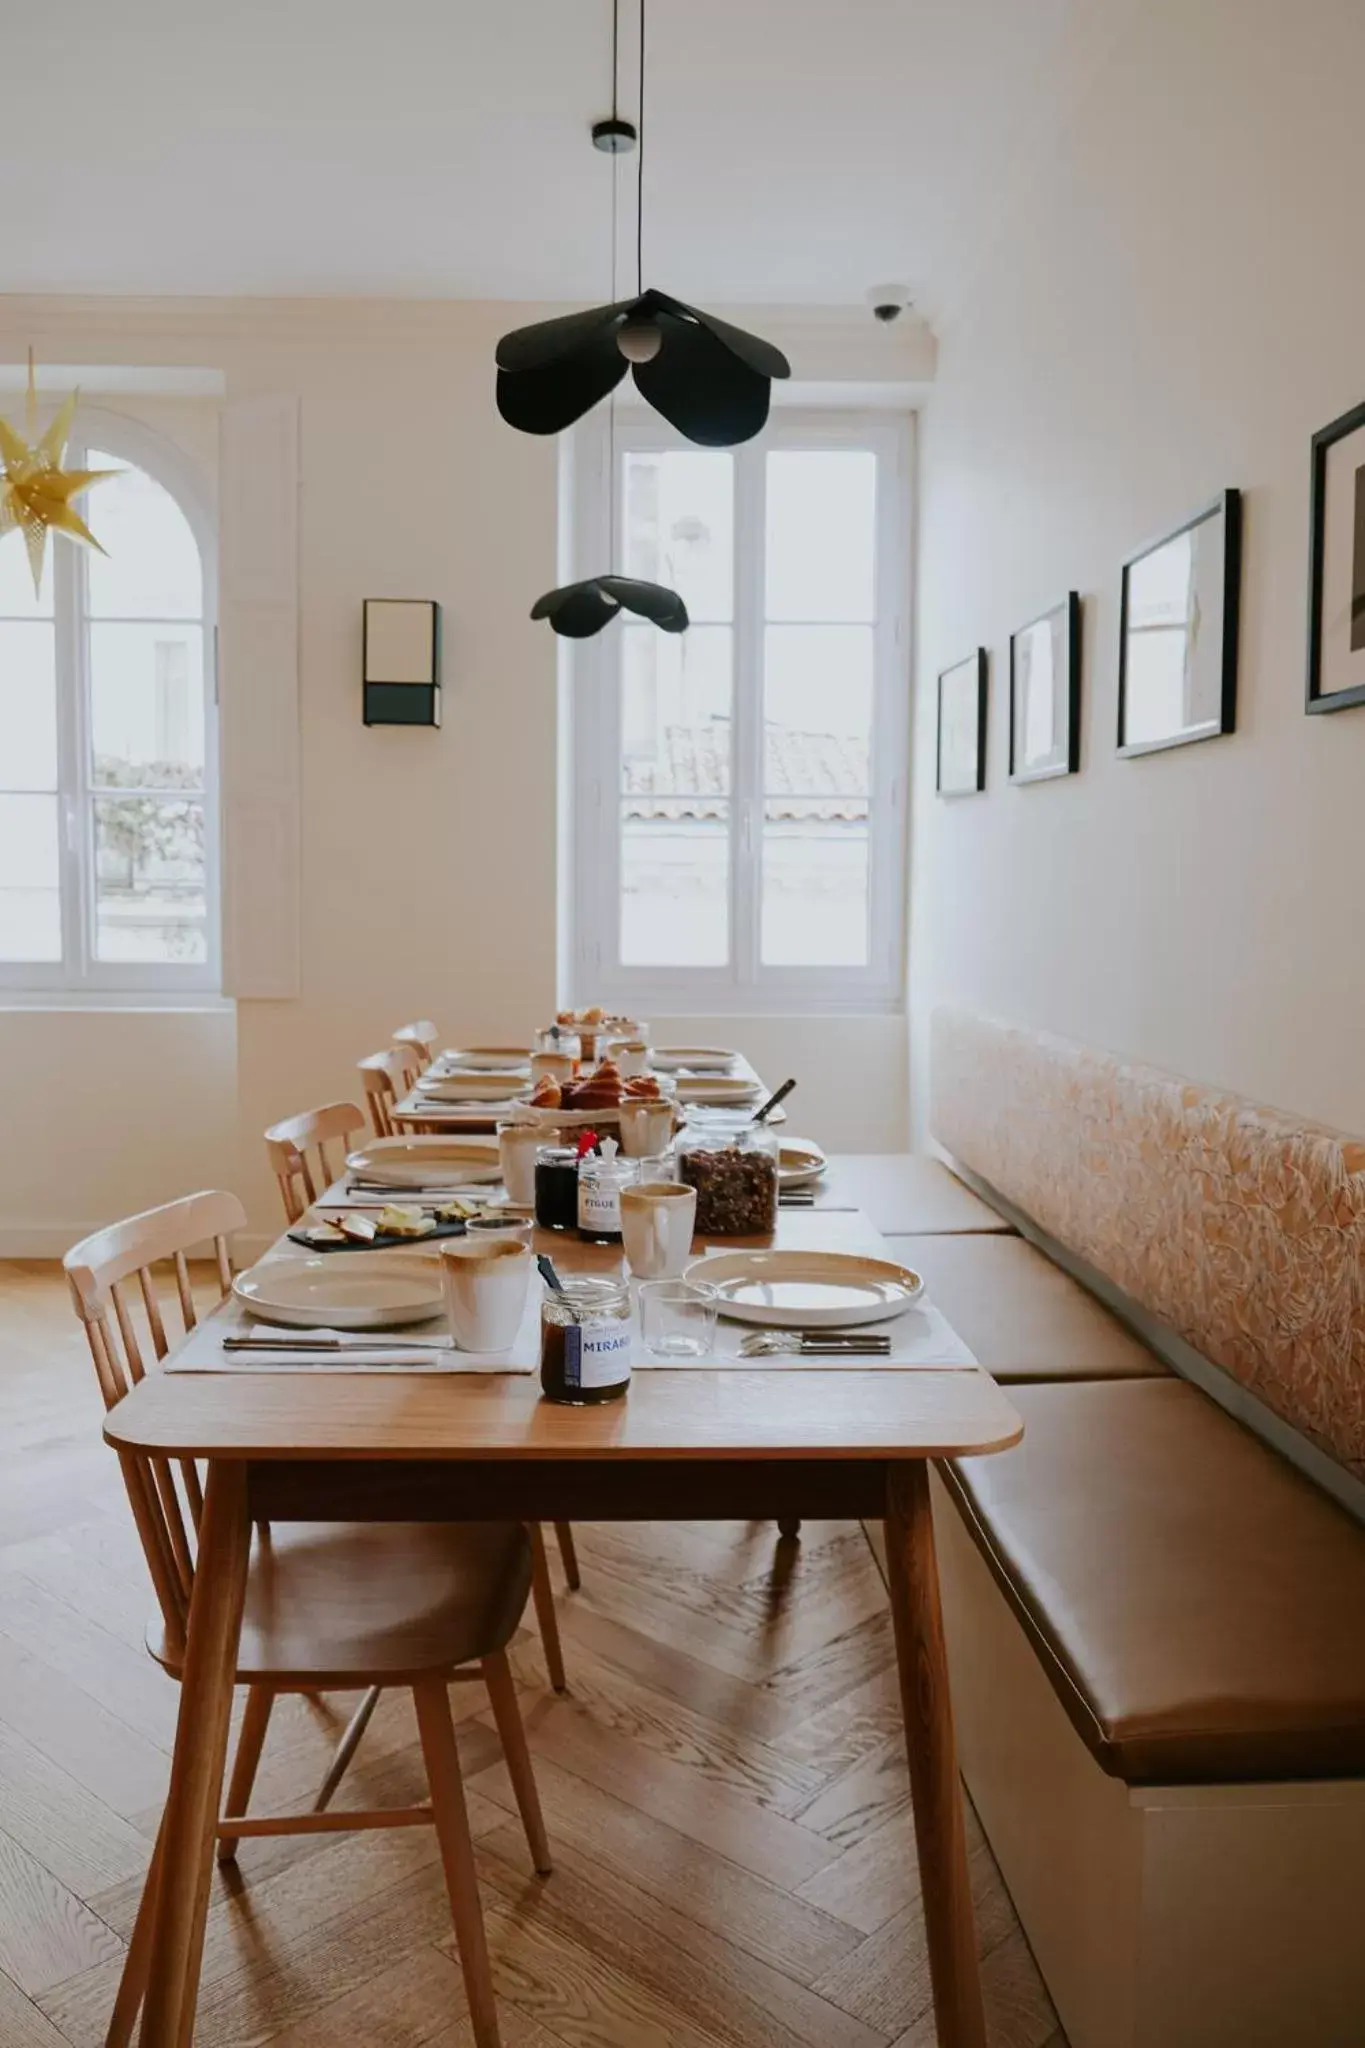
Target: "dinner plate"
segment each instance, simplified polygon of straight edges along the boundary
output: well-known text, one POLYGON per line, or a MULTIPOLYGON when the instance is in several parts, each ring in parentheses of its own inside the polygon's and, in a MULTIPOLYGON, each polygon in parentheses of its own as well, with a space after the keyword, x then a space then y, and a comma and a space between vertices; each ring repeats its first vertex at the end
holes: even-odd
POLYGON ((418 1078, 417 1091, 422 1097, 435 1101, 468 1102, 502 1101, 512 1099, 529 1090, 527 1070, 518 1071, 497 1071, 473 1072, 434 1077, 427 1074, 418 1078))
POLYGON ((758 1102, 764 1094, 760 1083, 748 1079, 715 1075, 694 1075, 680 1074, 677 1078, 677 1094, 679 1102, 710 1106, 744 1105, 758 1102))
POLYGON ((686 1279, 716 1287, 720 1314, 731 1319, 780 1328, 849 1327, 893 1319, 903 1313, 923 1292, 923 1281, 916 1272, 891 1262, 849 1254, 779 1251, 712 1252, 687 1267, 686 1279))
POLYGON ((383 1329, 426 1320, 440 1313, 443 1303, 440 1261, 397 1251, 375 1257, 364 1251, 268 1258, 235 1278, 232 1291, 252 1315, 273 1323, 302 1328, 383 1329))
POLYGON ((731 1049, 715 1047, 670 1046, 651 1049, 650 1064, 660 1071, 670 1072, 685 1068, 697 1073, 725 1073, 733 1068, 738 1058, 738 1053, 731 1049))
POLYGON ((779 1186, 785 1188, 796 1188, 814 1185, 824 1173, 827 1163, 826 1156, 819 1146, 810 1141, 783 1137, 779 1150, 779 1186))
POLYGON ((347 1168, 353 1174, 394 1188, 491 1184, 501 1179, 500 1155, 496 1138, 472 1138, 462 1141, 439 1136, 401 1136, 375 1140, 347 1157, 347 1168))
POLYGON ((456 1070, 487 1070, 523 1074, 529 1071, 529 1055, 526 1048, 509 1046, 477 1046, 448 1050, 442 1053, 440 1062, 443 1069, 456 1070))

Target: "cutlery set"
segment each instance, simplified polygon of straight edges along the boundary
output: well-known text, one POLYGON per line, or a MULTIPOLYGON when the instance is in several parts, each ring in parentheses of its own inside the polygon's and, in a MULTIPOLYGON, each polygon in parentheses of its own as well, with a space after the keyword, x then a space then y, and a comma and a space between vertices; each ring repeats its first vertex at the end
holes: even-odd
POLYGON ((741 1341, 740 1356, 745 1358, 791 1354, 806 1356, 853 1356, 890 1357, 891 1339, 889 1334, 856 1329, 843 1331, 832 1330, 762 1329, 753 1331, 741 1341))

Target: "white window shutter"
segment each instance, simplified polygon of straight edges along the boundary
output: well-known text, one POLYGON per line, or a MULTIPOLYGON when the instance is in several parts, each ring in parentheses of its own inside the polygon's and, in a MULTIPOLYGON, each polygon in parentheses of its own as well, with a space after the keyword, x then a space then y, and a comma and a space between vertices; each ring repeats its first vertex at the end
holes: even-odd
POLYGON ((223 914, 224 991, 237 998, 290 998, 300 993, 300 707, 298 634, 299 400, 285 394, 230 400, 223 410, 220 439, 220 623, 219 682, 224 895, 223 914))

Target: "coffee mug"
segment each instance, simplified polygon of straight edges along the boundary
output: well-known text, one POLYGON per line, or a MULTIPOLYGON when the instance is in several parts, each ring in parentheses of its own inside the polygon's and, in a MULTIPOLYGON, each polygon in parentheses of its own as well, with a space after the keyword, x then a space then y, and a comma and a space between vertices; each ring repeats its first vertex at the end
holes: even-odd
POLYGON ((535 1200, 535 1159, 537 1147, 544 1142, 544 1135, 535 1125, 508 1124, 499 1127, 498 1137, 501 1172, 509 1201, 519 1207, 532 1208, 535 1200))
POLYGON ((532 1263, 530 1248, 513 1237, 450 1240, 441 1246, 444 1298, 451 1332, 458 1349, 473 1352, 501 1352, 513 1345, 525 1313, 532 1263))
POLYGON ((530 1072, 533 1083, 549 1076, 562 1085, 573 1079, 576 1061, 568 1052, 556 1051, 536 1051, 531 1055, 530 1072))
POLYGON ((611 1049, 619 1071, 624 1078, 631 1078, 645 1075, 648 1071, 648 1050, 643 1040, 636 1039, 616 1041, 611 1049))
POLYGON ((666 1100, 644 1100, 627 1098, 621 1102, 619 1114, 622 1152, 629 1158, 644 1158, 654 1156, 664 1151, 670 1143, 673 1134, 675 1115, 673 1104, 666 1100))
POLYGON ((486 1242, 496 1239, 508 1239, 531 1247, 534 1228, 533 1210, 510 1205, 506 1209, 493 1210, 471 1217, 466 1224, 466 1236, 469 1240, 486 1242))
POLYGON ((675 1182, 650 1182, 621 1190, 620 1202, 623 1245, 631 1272, 643 1279, 673 1278, 682 1274, 690 1259, 696 1208, 696 1188, 675 1182))

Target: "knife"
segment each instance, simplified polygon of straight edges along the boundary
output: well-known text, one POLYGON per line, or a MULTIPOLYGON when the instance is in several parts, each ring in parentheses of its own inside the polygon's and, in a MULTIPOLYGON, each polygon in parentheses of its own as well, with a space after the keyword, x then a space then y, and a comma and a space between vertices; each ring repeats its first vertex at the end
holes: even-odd
POLYGON ((395 1350, 399 1351, 418 1350, 443 1351, 455 1349, 452 1339, 428 1337, 404 1338, 381 1331, 370 1333, 356 1332, 332 1336, 320 1336, 303 1331, 296 1335, 278 1334, 227 1334, 221 1341, 223 1351, 309 1351, 332 1352, 395 1350))

